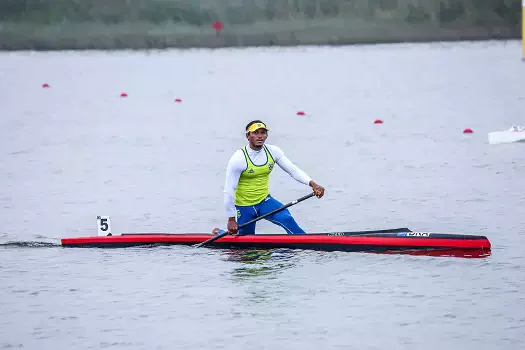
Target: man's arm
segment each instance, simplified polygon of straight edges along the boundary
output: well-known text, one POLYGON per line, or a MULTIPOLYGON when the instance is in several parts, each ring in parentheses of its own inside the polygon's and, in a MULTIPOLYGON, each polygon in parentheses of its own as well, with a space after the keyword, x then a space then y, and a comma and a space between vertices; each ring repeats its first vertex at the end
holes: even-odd
POLYGON ((243 154, 241 150, 237 150, 232 156, 229 161, 227 166, 225 182, 224 189, 224 206, 226 214, 229 219, 235 219, 236 215, 235 205, 234 190, 236 189, 241 173, 245 170, 246 166, 246 162, 243 154))

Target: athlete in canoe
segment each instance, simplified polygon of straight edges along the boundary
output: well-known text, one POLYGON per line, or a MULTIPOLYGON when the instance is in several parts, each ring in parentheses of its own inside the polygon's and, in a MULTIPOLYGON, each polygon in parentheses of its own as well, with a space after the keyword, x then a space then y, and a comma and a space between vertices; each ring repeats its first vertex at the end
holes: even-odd
MULTIPOLYGON (((227 168, 224 192, 224 204, 228 218, 227 229, 230 234, 255 234, 256 223, 243 227, 239 230, 237 226, 270 212, 282 206, 280 202, 271 196, 269 192, 269 180, 270 174, 276 164, 298 182, 312 187, 314 194, 319 198, 323 197, 325 189, 313 181, 309 176, 290 161, 279 147, 265 143, 268 136, 268 128, 261 120, 253 120, 246 127, 246 137, 248 141, 248 145, 236 151, 230 159, 227 168)), ((270 222, 280 226, 289 234, 304 234, 305 232, 295 221, 287 208, 267 217, 270 222)))

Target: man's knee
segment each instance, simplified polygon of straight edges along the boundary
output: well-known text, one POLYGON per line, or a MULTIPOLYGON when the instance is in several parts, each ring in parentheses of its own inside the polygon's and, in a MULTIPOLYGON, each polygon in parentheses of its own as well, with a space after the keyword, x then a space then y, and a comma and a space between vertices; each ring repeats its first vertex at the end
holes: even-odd
POLYGON ((305 231, 299 226, 294 218, 288 210, 282 212, 280 216, 276 218, 276 220, 288 233, 297 234, 305 233, 305 231))
POLYGON ((281 221, 294 221, 294 219, 290 212, 289 213, 288 209, 286 209, 280 212, 281 213, 276 213, 276 215, 280 222, 281 221))

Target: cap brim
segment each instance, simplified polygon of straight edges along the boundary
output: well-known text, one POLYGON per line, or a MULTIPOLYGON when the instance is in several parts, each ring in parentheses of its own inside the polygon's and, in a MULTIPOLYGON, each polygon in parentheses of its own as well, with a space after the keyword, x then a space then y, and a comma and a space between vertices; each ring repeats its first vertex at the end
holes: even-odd
POLYGON ((247 132, 253 132, 260 129, 264 129, 268 131, 270 130, 265 126, 260 126, 255 128, 250 127, 247 132))

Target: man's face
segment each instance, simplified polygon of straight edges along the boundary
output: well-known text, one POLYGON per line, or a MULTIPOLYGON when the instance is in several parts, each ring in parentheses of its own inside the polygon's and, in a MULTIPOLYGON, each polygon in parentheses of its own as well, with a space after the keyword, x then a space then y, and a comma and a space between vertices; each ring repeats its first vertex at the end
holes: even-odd
POLYGON ((268 136, 268 131, 265 129, 261 128, 251 132, 247 133, 247 138, 250 144, 251 145, 257 147, 262 147, 264 144, 268 136))

